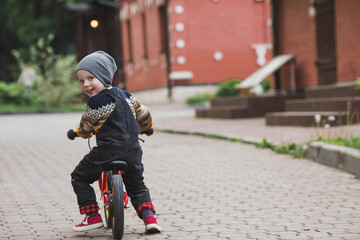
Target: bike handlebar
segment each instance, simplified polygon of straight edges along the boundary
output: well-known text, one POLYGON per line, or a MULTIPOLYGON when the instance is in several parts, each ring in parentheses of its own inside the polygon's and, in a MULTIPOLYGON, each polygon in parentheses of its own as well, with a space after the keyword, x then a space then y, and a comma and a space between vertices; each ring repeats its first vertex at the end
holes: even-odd
MULTIPOLYGON (((68 139, 73 140, 77 137, 79 137, 77 133, 77 132, 72 129, 70 129, 69 131, 68 129, 67 135, 68 139)), ((151 128, 146 131, 140 133, 142 134, 146 134, 148 136, 152 135, 154 133, 154 129, 152 128, 151 128)))
POLYGON ((68 139, 73 140, 77 137, 78 137, 77 131, 76 133, 73 129, 69 129, 71 130, 68 130, 67 135, 68 139))
POLYGON ((152 128, 151 128, 146 131, 140 133, 142 134, 146 134, 148 136, 152 135, 154 133, 154 129, 152 128))

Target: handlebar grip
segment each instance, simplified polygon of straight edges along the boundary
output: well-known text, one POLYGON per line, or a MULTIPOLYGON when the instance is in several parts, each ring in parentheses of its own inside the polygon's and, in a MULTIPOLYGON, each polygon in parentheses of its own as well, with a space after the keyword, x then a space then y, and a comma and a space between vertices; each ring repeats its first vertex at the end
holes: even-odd
POLYGON ((77 137, 78 137, 78 135, 73 129, 69 129, 71 130, 68 130, 67 135, 68 139, 73 140, 77 137))
POLYGON ((151 128, 146 131, 142 132, 142 134, 146 134, 148 136, 152 135, 154 133, 154 129, 152 128, 151 128))

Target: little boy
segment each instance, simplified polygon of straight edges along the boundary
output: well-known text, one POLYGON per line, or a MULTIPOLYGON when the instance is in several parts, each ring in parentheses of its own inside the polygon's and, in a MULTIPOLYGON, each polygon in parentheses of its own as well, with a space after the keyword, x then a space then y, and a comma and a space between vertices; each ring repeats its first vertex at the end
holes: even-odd
POLYGON ((144 222, 146 232, 160 232, 161 228, 158 224, 154 216, 155 212, 150 196, 148 188, 144 185, 142 158, 142 151, 138 139, 139 134, 150 129, 153 123, 151 115, 147 108, 138 101, 128 92, 111 86, 113 76, 117 68, 116 64, 113 58, 103 51, 97 51, 87 56, 81 60, 77 67, 76 72, 82 90, 89 98, 86 105, 86 109, 82 116, 80 125, 76 130, 79 137, 86 138, 90 138, 94 133, 96 136, 97 145, 83 158, 75 169, 71 174, 72 184, 78 203, 81 214, 86 214, 84 221, 74 227, 73 231, 84 231, 101 227, 104 225, 101 217, 98 212, 99 208, 94 191, 95 190, 89 185, 98 180, 105 164, 114 160, 122 160, 127 162, 128 168, 123 178, 126 190, 138 215, 144 222))

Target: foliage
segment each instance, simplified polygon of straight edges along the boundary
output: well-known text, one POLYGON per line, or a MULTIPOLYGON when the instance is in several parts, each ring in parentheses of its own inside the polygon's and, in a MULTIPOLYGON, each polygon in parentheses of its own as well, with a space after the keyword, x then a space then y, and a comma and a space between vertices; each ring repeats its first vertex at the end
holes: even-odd
POLYGON ((213 97, 213 95, 209 93, 205 93, 201 94, 197 94, 194 96, 187 98, 185 102, 186 102, 187 105, 193 105, 202 103, 211 101, 211 100, 213 97))
POLYGON ((235 85, 239 84, 243 80, 239 79, 231 79, 229 80, 219 84, 219 86, 215 94, 216 97, 222 97, 235 96, 239 96, 239 91, 235 89, 235 85))
POLYGON ((272 150, 277 153, 284 154, 289 154, 295 157, 305 157, 307 153, 308 148, 306 144, 299 144, 291 143, 287 145, 283 145, 275 146, 272 150))
POLYGON ((43 1, 39 7, 39 4, 32 1, 14 0, 7 0, 7 8, 12 11, 7 11, 7 27, 13 36, 19 37, 17 44, 21 49, 25 50, 24 46, 28 46, 35 42, 40 37, 44 37, 52 31, 53 26, 50 13, 51 1, 43 1))
POLYGON ((264 138, 263 140, 262 138, 262 143, 260 144, 255 144, 256 147, 260 148, 269 149, 273 148, 273 144, 268 141, 268 140, 264 138))
MULTIPOLYGON (((240 79, 230 79, 230 80, 220 83, 216 91, 215 96, 209 93, 207 93, 197 94, 186 99, 185 102, 188 105, 193 105, 197 104, 211 101, 212 98, 217 97, 221 97, 238 96, 241 94, 240 93, 235 87, 235 86, 243 81, 240 79)), ((269 90, 271 86, 270 85, 270 79, 265 79, 261 84, 262 87, 264 91, 265 92, 269 90)))
MULTIPOLYGON (((3 6, 6 12, 2 12, 2 16, 6 18, 6 25, 10 35, 10 40, 17 40, 13 43, 14 49, 19 49, 26 62, 29 61, 27 51, 28 47, 34 43, 40 38, 44 38, 50 34, 61 34, 64 29, 58 29, 64 22, 69 16, 63 14, 67 12, 63 10, 68 6, 77 2, 84 2, 84 0, 63 0, 41 1, 8 0, 7 0, 3 6)), ((63 38, 67 36, 60 36, 63 38)))
POLYGON ((35 44, 30 45, 28 49, 28 56, 29 57, 25 58, 20 50, 13 50, 12 53, 22 70, 26 65, 28 61, 34 63, 37 72, 43 75, 45 72, 45 70, 51 68, 53 63, 55 60, 56 56, 54 55, 54 51, 50 44, 54 37, 53 33, 48 35, 49 36, 43 37, 38 39, 35 44), (26 59, 27 61, 23 60, 26 59))
POLYGON ((360 77, 357 77, 355 89, 360 89, 360 77))
POLYGON ((211 134, 207 134, 206 133, 205 138, 212 139, 219 139, 219 136, 211 134))
MULTIPOLYGON (((33 59, 35 68, 40 78, 35 83, 33 93, 33 97, 36 104, 45 107, 67 105, 73 103, 77 103, 81 100, 80 93, 81 91, 77 81, 75 79, 75 73, 76 65, 75 56, 71 55, 68 56, 56 55, 50 45, 53 38, 53 34, 51 34, 45 38, 40 38, 35 45, 31 45, 29 49, 31 59, 33 59)), ((18 51, 14 50, 13 54, 18 61, 20 66, 25 66, 21 53, 18 51)))
POLYGON ((358 137, 348 136, 343 138, 341 137, 333 138, 329 139, 325 139, 321 137, 320 137, 316 140, 319 141, 325 142, 331 144, 347 147, 354 148, 360 150, 360 138, 358 137))
POLYGON ((261 144, 255 144, 255 146, 259 148, 270 149, 275 152, 281 154, 289 154, 293 156, 294 157, 305 157, 307 153, 308 148, 306 144, 301 144, 291 143, 287 145, 273 145, 272 143, 265 139, 263 139, 261 144))
POLYGON ((86 0, 61 0, 43 1, 7 0, 5 1, 0 1, 0 16, 4 24, 1 24, 3 34, 0 40, 0 53, 1 57, 5 59, 6 66, 0 67, 0 71, 4 72, 5 79, 0 79, 0 81, 6 81, 11 82, 16 81, 18 75, 22 68, 18 63, 12 54, 12 50, 17 50, 25 63, 32 61, 32 54, 28 48, 35 43, 40 38, 46 38, 50 33, 55 36, 51 43, 54 48, 56 53, 65 52, 67 43, 74 41, 72 31, 72 24, 70 11, 65 10, 68 6, 75 3, 86 2, 86 0))
POLYGON ((53 59, 49 59, 49 63, 53 61, 53 66, 46 69, 44 74, 36 84, 34 89, 36 102, 42 106, 48 107, 49 106, 58 106, 67 105, 73 103, 78 103, 81 99, 80 95, 81 90, 78 83, 75 79, 75 68, 76 70, 75 56, 58 56, 54 55, 53 59))
POLYGON ((0 104, 3 105, 12 103, 15 104, 23 105, 30 104, 31 102, 31 97, 26 94, 26 90, 24 86, 19 85, 16 83, 10 83, 8 84, 4 82, 0 82, 0 104))
POLYGON ((265 79, 265 80, 261 82, 262 87, 264 92, 268 92, 266 91, 270 90, 271 86, 270 79, 265 79))
POLYGON ((44 108, 44 107, 34 104, 27 105, 11 104, 7 104, 3 105, 0 105, 0 113, 4 113, 7 114, 11 113, 38 112, 48 113, 55 112, 83 112, 85 111, 85 107, 83 104, 79 105, 60 106, 44 108))

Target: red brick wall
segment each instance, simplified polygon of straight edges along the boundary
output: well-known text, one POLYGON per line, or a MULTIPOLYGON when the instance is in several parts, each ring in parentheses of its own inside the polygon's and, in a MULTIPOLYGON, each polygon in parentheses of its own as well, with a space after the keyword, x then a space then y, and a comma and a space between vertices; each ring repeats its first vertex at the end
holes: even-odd
POLYGON ((158 8, 155 0, 152 7, 145 7, 144 1, 130 1, 121 2, 126 5, 128 9, 127 14, 128 17, 122 21, 122 35, 124 54, 124 64, 126 80, 126 88, 131 91, 163 86, 167 86, 167 81, 165 63, 165 58, 163 54, 160 54, 160 24, 158 8), (144 43, 141 12, 145 12, 147 37, 147 59, 144 59, 144 43), (130 19, 131 29, 132 63, 130 63, 129 47, 127 25, 127 19, 130 19), (138 9, 135 15, 130 14, 131 10, 130 9, 133 3, 141 3, 137 5, 138 9))
MULTIPOLYGON (((270 6, 268 0, 226 1, 222 0, 218 1, 170 0, 169 9, 170 39, 172 66, 172 71, 191 71, 195 77, 189 81, 181 81, 182 84, 198 84, 217 83, 232 77, 245 78, 258 68, 255 51, 250 46, 255 43, 271 43, 271 27, 266 23, 270 17, 270 6), (186 28, 180 33, 174 29, 177 22, 182 22, 186 28), (213 56, 216 51, 221 51, 224 58, 220 61, 215 61, 213 56), (185 46, 182 50, 176 47, 176 41, 181 38, 185 41, 185 46), (178 5, 182 5, 185 11, 181 14, 175 13, 174 8, 178 5), (185 64, 177 64, 177 56, 182 56, 186 58, 185 64)), ((165 56, 160 54, 161 47, 160 30, 160 21, 157 3, 161 3, 165 1, 156 1, 129 0, 121 2, 123 11, 126 3, 129 13, 132 5, 138 3, 139 11, 134 15, 128 14, 132 27, 132 38, 133 64, 128 64, 129 58, 129 46, 127 33, 126 20, 122 20, 122 33, 126 81, 126 86, 130 91, 165 86, 167 85, 166 67, 165 56), (143 61, 143 39, 141 15, 145 10, 147 26, 148 61, 143 61), (145 7, 147 1, 152 3, 150 7, 145 7)), ((272 54, 269 50, 266 55, 267 60, 271 58, 272 54)))
MULTIPOLYGON (((310 1, 286 0, 278 0, 277 14, 278 34, 278 44, 279 54, 293 53, 296 58, 296 70, 297 86, 302 87, 318 85, 317 73, 317 69, 314 63, 317 57, 316 40, 315 18, 309 15, 310 1)), ((360 0, 335 0, 335 24, 336 52, 337 82, 348 81, 354 81, 360 74, 360 46, 359 42, 360 36, 360 13, 359 15, 360 4, 360 0)), ((289 82, 288 69, 286 68, 281 71, 281 76, 284 78, 285 82, 289 82)))
POLYGON ((360 76, 360 0, 335 0, 335 6, 336 18, 335 16, 337 51, 337 76, 339 82, 344 81, 352 81, 360 76))
MULTIPOLYGON (((316 59, 317 55, 316 51, 315 20, 313 17, 309 16, 309 9, 310 5, 309 1, 287 0, 277 0, 278 5, 277 9, 276 22, 278 30, 277 33, 278 45, 278 54, 294 54, 296 61, 296 85, 301 88, 308 86, 317 85, 317 70, 314 63, 316 59)), ((281 76, 284 80, 287 87, 290 87, 289 70, 286 66, 281 72, 281 76)))
MULTIPOLYGON (((195 77, 187 83, 189 84, 208 83, 217 83, 233 77, 241 78, 245 78, 260 67, 256 63, 256 56, 255 52, 250 46, 255 43, 271 43, 270 36, 271 27, 267 25, 267 21, 270 16, 269 1, 209 1, 175 0, 170 2, 173 10, 179 5, 183 6, 184 11, 181 15, 173 11, 170 17, 170 23, 174 28, 171 32, 171 55, 173 59, 172 71, 192 71, 195 77), (179 38, 185 41, 185 46, 182 50, 176 47, 176 42, 179 38), (213 56, 216 51, 220 51, 223 55, 222 61, 216 61, 213 56), (176 23, 183 23, 185 28, 182 32, 175 31, 176 23), (183 65, 176 63, 179 56, 185 57, 186 61, 183 65)), ((271 58, 272 53, 267 51, 267 59, 271 58)))

